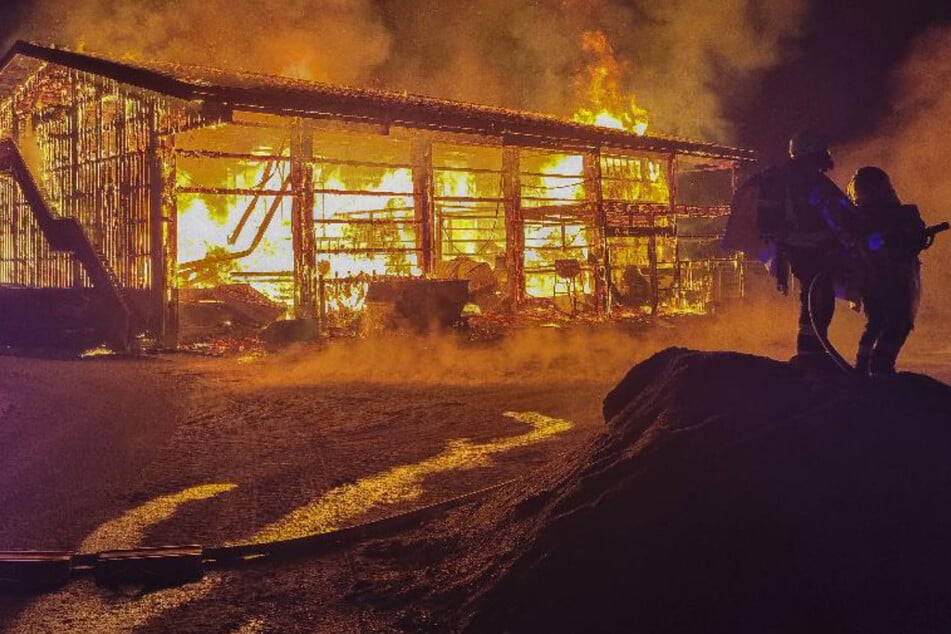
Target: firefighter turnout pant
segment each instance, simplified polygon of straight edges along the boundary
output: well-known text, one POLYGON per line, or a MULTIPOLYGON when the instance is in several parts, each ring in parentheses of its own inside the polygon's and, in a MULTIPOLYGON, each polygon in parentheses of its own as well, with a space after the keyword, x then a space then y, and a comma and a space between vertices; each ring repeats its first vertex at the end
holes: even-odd
POLYGON ((867 320, 865 329, 860 339, 855 369, 861 373, 882 374, 892 374, 895 370, 895 364, 900 351, 913 328, 913 318, 905 305, 907 301, 901 294, 897 296, 869 296, 864 299, 864 304, 867 320))
POLYGON ((797 342, 797 355, 826 354, 825 348, 819 337, 827 340, 829 327, 833 318, 835 307, 835 291, 831 276, 825 275, 812 274, 798 278, 801 284, 800 295, 800 309, 797 342), (812 289, 812 308, 810 317, 810 289, 812 289))

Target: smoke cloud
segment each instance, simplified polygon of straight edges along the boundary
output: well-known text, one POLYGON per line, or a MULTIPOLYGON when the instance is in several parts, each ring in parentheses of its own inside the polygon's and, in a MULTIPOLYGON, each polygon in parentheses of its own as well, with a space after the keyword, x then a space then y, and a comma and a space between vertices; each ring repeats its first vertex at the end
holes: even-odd
MULTIPOLYGON (((913 45, 907 58, 894 72, 892 89, 893 99, 891 114, 863 140, 840 152, 837 180, 844 185, 855 170, 862 165, 878 165, 890 174, 899 196, 904 202, 919 204, 925 223, 932 224, 951 219, 951 179, 947 166, 951 164, 951 146, 946 139, 947 121, 951 119, 951 93, 946 89, 951 82, 951 26, 926 31, 913 45)), ((951 286, 951 236, 942 234, 931 249, 922 254, 923 295, 918 331, 948 333, 951 308, 947 299, 951 286)), ((912 342, 923 336, 919 334, 912 337, 912 342)))
POLYGON ((754 82, 757 75, 790 55, 806 13, 806 0, 671 0, 649 3, 642 0, 561 0, 450 2, 435 0, 211 0, 184 3, 178 0, 34 0, 10 40, 18 38, 134 58, 192 63, 291 75, 350 85, 382 87, 442 97, 569 115, 585 102, 573 80, 587 62, 580 41, 584 31, 602 31, 631 72, 623 83, 650 113, 652 131, 728 142, 732 128, 721 112, 721 100, 734 84, 754 82))

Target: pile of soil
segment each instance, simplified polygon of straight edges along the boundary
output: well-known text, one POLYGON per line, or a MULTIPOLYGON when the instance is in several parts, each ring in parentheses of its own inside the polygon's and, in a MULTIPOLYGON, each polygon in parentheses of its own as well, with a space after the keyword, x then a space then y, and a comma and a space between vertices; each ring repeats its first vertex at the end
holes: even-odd
POLYGON ((652 632, 951 631, 951 387, 921 375, 907 374, 881 379, 863 379, 842 374, 810 374, 771 359, 725 352, 706 353, 670 348, 634 367, 603 402, 607 429, 588 446, 570 454, 474 511, 456 515, 418 544, 403 544, 421 560, 413 584, 394 577, 390 599, 405 597, 401 629, 480 632, 652 632))

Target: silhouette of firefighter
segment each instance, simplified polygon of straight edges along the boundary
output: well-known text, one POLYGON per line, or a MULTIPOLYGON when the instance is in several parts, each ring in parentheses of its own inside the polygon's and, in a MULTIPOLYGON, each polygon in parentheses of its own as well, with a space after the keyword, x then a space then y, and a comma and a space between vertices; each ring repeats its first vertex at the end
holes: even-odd
POLYGON ((868 244, 872 273, 862 299, 867 322, 860 340, 856 360, 856 371, 865 374, 892 374, 900 351, 914 326, 920 295, 920 266, 919 253, 931 243, 917 206, 902 205, 887 174, 878 167, 863 167, 856 172, 848 186, 849 196, 866 220, 868 231, 868 244))
POLYGON ((863 219, 847 196, 825 173, 835 167, 828 144, 821 135, 813 131, 803 131, 790 139, 788 163, 767 169, 746 182, 736 193, 725 242, 727 248, 742 250, 766 263, 780 291, 788 295, 790 273, 799 283, 800 309, 795 362, 823 367, 829 364, 824 342, 835 311, 836 285, 845 290, 844 296, 858 299, 867 259, 864 248, 865 229, 863 219))

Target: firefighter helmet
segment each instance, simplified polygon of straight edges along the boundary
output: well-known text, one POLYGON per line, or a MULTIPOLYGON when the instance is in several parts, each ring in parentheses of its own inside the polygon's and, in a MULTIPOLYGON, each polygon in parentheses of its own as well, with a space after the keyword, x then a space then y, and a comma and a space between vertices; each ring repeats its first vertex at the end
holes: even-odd
POLYGON ((805 129, 792 136, 789 143, 789 155, 794 160, 814 160, 821 171, 831 170, 834 166, 828 142, 823 135, 812 129, 805 129))
POLYGON ((848 185, 848 194, 853 203, 858 207, 879 205, 888 206, 897 206, 901 204, 887 173, 880 168, 872 166, 865 166, 856 171, 848 185))

